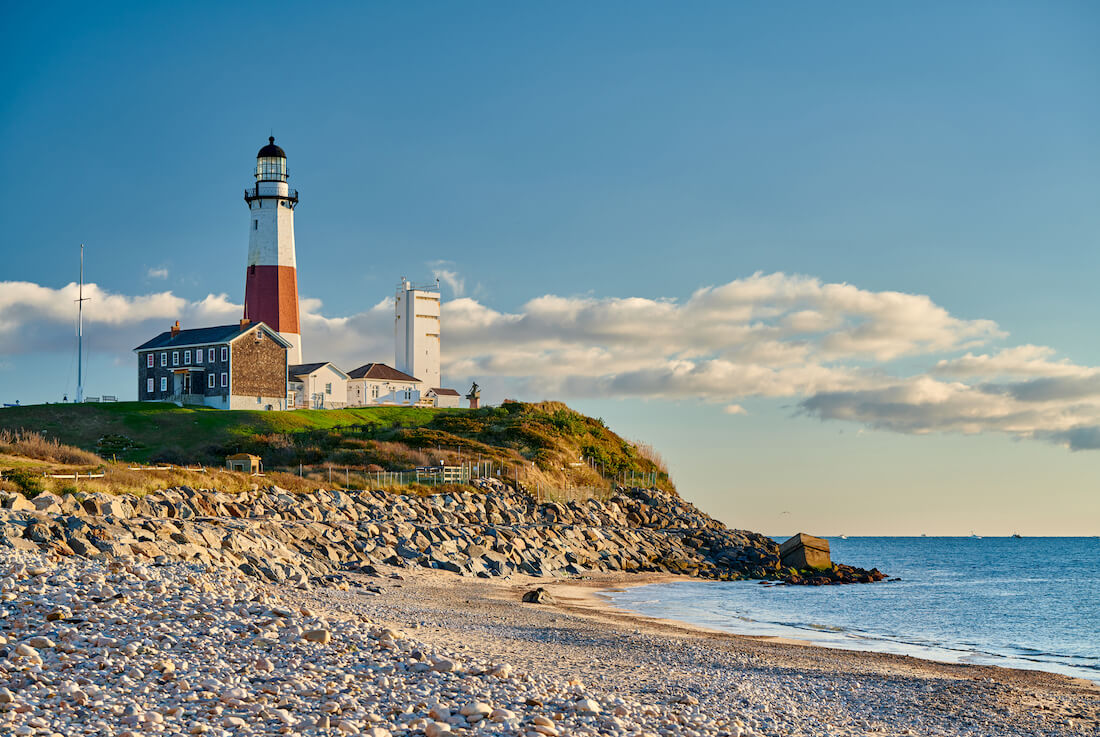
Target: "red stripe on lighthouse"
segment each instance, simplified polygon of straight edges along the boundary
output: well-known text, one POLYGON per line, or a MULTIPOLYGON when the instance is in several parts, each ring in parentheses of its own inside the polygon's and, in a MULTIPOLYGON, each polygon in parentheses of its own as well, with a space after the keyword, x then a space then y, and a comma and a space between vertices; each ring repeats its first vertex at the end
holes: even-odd
POLYGON ((276 331, 300 335, 299 322, 299 312, 296 273, 295 267, 267 265, 252 265, 247 268, 245 298, 246 317, 253 322, 263 322, 276 331))

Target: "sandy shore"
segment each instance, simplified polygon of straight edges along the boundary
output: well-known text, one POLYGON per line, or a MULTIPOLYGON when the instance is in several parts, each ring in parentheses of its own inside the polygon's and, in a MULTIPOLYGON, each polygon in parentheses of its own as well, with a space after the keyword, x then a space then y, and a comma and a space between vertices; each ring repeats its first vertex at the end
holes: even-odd
POLYGON ((52 737, 312 736, 423 737, 518 735, 525 737, 852 737, 868 735, 1100 735, 1100 692, 1094 686, 1051 674, 929 662, 900 656, 832 650, 789 641, 735 636, 617 611, 596 593, 603 588, 665 580, 634 575, 552 582, 542 578, 480 579, 421 568, 385 569, 377 577, 354 573, 332 585, 297 588, 265 583, 234 568, 172 562, 155 565, 129 557, 88 559, 0 549, 0 734, 52 737), (548 588, 557 601, 547 605, 522 604, 521 595, 538 584, 548 588))
POLYGON ((673 580, 677 577, 617 574, 560 582, 524 577, 501 580, 465 579, 429 570, 401 570, 400 578, 364 578, 382 591, 376 595, 330 590, 308 593, 310 601, 414 630, 417 639, 440 646, 458 647, 511 663, 515 668, 583 682, 587 688, 645 701, 686 703, 708 717, 740 715, 762 734, 816 734, 1019 735, 1100 734, 1100 689, 1090 682, 1043 672, 933 662, 906 656, 822 648, 798 641, 733 635, 677 622, 650 618, 615 609, 598 592, 616 587, 673 580), (541 585, 553 594, 556 603, 545 606, 519 603, 523 592, 541 585))

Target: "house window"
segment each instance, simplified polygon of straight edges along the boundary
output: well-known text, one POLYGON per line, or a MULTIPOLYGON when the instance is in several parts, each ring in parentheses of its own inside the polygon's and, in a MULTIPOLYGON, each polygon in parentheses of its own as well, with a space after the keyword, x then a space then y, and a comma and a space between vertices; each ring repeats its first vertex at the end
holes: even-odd
POLYGON ((147 356, 147 368, 154 368, 154 354, 150 353, 147 356))
POLYGON ((179 366, 179 357, 180 359, 179 351, 173 351, 172 356, 172 366, 179 366))
POLYGON ((332 384, 330 383, 326 383, 325 386, 325 392, 328 396, 332 394, 332 384))
POLYGON ((168 358, 167 352, 162 352, 160 358, 160 365, 163 367, 167 366, 167 356, 168 358))
POLYGON ((191 357, 192 353, 191 350, 186 350, 184 353, 184 365, 191 365, 191 357))
POLYGON ((371 390, 371 394, 372 398, 377 399, 379 396, 379 389, 378 385, 372 385, 371 390))
POLYGON ((223 362, 228 360, 228 347, 224 345, 221 349, 221 359, 223 362))
POLYGON ((208 376, 208 388, 212 389, 215 388, 215 380, 216 382, 215 376, 212 371, 208 376))
POLYGON ((209 348, 207 354, 207 359, 208 363, 215 363, 215 348, 209 348))
POLYGON ((152 394, 154 391, 154 378, 148 378, 147 380, 146 389, 147 393, 152 394))
POLYGON ((161 377, 160 384, 160 391, 163 392, 167 391, 167 377, 161 377))
POLYGON ((221 387, 226 388, 228 385, 228 372, 221 372, 221 387))

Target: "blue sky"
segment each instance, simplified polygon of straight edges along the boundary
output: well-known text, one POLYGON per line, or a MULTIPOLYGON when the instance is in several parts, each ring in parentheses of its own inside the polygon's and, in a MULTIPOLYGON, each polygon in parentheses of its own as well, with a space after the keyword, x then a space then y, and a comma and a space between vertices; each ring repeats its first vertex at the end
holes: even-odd
MULTIPOLYGON (((849 3, 659 3, 451 4, 163 4, 10 8, 0 38, 6 90, 0 101, 1 290, 17 282, 56 291, 75 279, 76 246, 88 244, 88 278, 106 293, 131 299, 168 292, 189 303, 188 319, 226 314, 242 299, 248 216, 242 198, 256 150, 272 132, 288 154, 292 183, 302 194, 296 225, 300 290, 328 331, 315 345, 340 346, 338 317, 358 315, 363 360, 386 360, 383 311, 371 312, 400 278, 448 271, 468 304, 452 318, 453 380, 481 377, 487 391, 532 399, 558 397, 664 449, 685 494, 730 522, 780 534, 797 528, 826 533, 1012 532, 1097 534, 1097 444, 1081 441, 1100 421, 1074 404, 1045 408, 1041 419, 966 405, 948 420, 926 416, 917 427, 908 420, 929 408, 882 394, 932 372, 936 363, 1028 345, 1043 347, 1041 364, 966 377, 979 394, 1035 379, 1089 381, 1100 359, 1096 330, 1100 180, 1100 9, 1093 3, 922 3, 849 3), (819 363, 845 376, 790 378, 792 389, 716 388, 721 372, 671 390, 643 366, 644 336, 628 346, 571 317, 575 304, 629 309, 629 297, 686 306, 698 289, 751 279, 755 272, 850 285, 867 295, 921 295, 962 323, 912 349, 913 335, 892 335, 905 349, 828 353, 819 363), (479 310, 530 317, 531 330, 549 329, 555 343, 507 354, 522 336, 477 355, 458 340, 493 342, 472 327, 479 310), (623 364, 579 374, 580 356, 600 349, 623 364), (572 305, 548 317, 528 303, 553 294, 572 305), (984 418, 960 435, 958 417, 975 411, 984 418), (193 307, 209 295, 224 295, 224 303, 193 307)), ((0 296, 1 400, 50 401, 74 385, 70 339, 32 298, 0 296)), ((162 298, 153 324, 120 318, 89 324, 91 393, 134 394, 129 341, 171 321, 162 298)), ((730 339, 701 336, 699 348, 651 346, 666 364, 730 356, 730 339)), ((710 312, 687 309, 669 317, 690 337, 710 312)), ((825 296, 809 295, 812 309, 854 316, 825 296)), ((765 322, 786 282, 753 313, 765 322)), ((35 297, 61 304, 67 295, 46 291, 35 297)), ((918 318, 889 330, 920 331, 918 318)))

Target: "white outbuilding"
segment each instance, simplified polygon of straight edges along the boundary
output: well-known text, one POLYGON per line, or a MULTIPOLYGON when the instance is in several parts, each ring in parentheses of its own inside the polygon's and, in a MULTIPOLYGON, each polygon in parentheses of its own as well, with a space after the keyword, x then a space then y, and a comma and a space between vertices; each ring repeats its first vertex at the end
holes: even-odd
POLYGON ((338 409, 347 405, 349 375, 329 362, 288 365, 288 395, 292 399, 294 408, 327 409, 338 409))
POLYGON ((369 363, 348 372, 347 391, 347 406, 393 405, 412 406, 419 404, 424 385, 420 379, 381 363, 369 363))
POLYGON ((440 408, 459 408, 461 396, 458 391, 449 388, 433 387, 428 390, 425 396, 428 405, 440 408))

